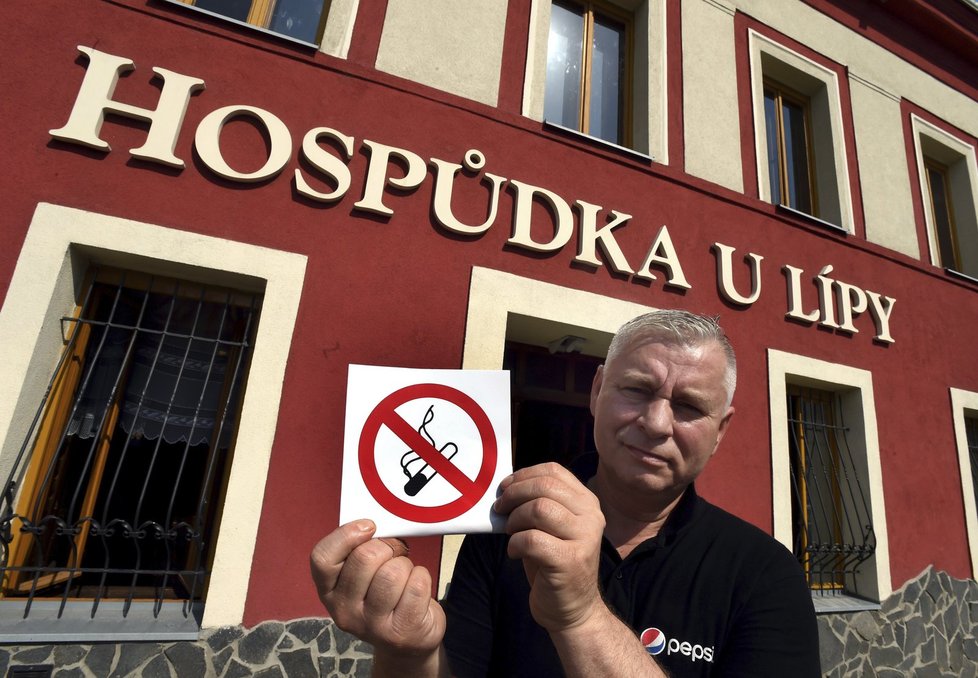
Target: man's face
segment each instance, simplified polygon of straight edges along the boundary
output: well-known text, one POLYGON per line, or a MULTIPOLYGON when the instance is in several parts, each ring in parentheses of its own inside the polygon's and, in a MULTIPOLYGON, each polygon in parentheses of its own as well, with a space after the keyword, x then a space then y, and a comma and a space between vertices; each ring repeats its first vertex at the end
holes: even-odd
POLYGON ((676 496, 697 477, 715 451, 733 414, 733 408, 727 406, 724 380, 726 361, 722 348, 715 342, 691 348, 655 339, 638 337, 625 346, 618 356, 598 370, 592 385, 591 410, 595 418, 595 440, 604 474, 619 486, 676 496))

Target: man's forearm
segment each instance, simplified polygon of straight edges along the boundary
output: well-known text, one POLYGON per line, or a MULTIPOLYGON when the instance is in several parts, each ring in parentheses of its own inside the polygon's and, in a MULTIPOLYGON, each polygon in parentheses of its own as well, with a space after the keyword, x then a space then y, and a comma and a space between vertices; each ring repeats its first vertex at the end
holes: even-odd
POLYGON ((444 648, 440 647, 430 654, 408 654, 375 648, 371 674, 372 678, 403 678, 407 676, 421 678, 450 678, 451 674, 444 648))
POLYGON ((603 604, 586 622, 570 629, 549 632, 560 657, 567 678, 587 678, 595 676, 619 675, 640 678, 667 678, 665 671, 658 666, 632 631, 603 604))

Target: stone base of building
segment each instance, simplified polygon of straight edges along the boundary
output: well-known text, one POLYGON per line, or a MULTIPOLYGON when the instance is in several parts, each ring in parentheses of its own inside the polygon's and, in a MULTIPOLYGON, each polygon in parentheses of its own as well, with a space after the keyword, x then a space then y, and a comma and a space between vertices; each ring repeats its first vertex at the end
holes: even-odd
MULTIPOLYGON (((207 631, 195 642, 144 642, 0 646, 0 675, 6 676, 11 666, 51 666, 54 678, 113 677, 168 678, 198 677, 242 678, 250 676, 265 678, 348 678, 369 676, 372 647, 350 636, 325 619, 301 619, 288 622, 265 622, 253 628, 227 627, 207 631)), ((951 578, 947 573, 928 568, 885 601, 879 610, 818 616, 823 674, 832 678, 856 675, 874 675, 880 678, 901 678, 905 676, 978 678, 978 582, 951 578)))

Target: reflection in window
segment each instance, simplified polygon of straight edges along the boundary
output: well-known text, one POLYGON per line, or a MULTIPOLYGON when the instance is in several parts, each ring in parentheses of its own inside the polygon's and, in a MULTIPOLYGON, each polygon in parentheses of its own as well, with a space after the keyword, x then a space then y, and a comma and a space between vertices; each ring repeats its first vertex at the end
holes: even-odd
POLYGON ((586 3, 554 2, 552 7, 548 51, 544 116, 546 120, 617 144, 627 144, 625 119, 628 103, 627 75, 630 23, 628 18, 616 15, 613 9, 590 2, 586 3))
POLYGON ((784 89, 767 82, 764 89, 764 103, 768 166, 772 201, 812 215, 817 216, 813 202, 814 187, 809 122, 808 104, 804 98, 787 93, 784 89))
POLYGON ((181 0, 186 4, 217 14, 307 42, 316 43, 320 39, 328 10, 328 0, 181 0))

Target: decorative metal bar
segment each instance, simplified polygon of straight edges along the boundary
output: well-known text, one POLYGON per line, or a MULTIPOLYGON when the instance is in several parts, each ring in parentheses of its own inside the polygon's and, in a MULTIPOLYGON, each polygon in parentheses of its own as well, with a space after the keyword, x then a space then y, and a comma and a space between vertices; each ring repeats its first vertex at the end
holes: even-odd
POLYGON ((792 389, 789 399, 788 427, 791 439, 792 490, 797 513, 794 518, 796 531, 795 554, 804 565, 811 589, 823 592, 838 593, 844 590, 855 592, 855 577, 858 566, 873 555, 876 545, 867 495, 863 488, 847 438, 847 428, 835 412, 841 412, 835 394, 811 389, 792 389))
POLYGON ((124 273, 111 284, 91 282, 77 318, 62 318, 74 327, 0 497, 0 574, 4 582, 3 596, 26 597, 24 616, 29 616, 34 599, 60 597, 59 618, 72 598, 90 600, 92 618, 103 599, 123 599, 122 616, 128 615, 132 602, 151 593, 153 616, 158 616, 166 600, 182 600, 185 617, 202 598, 208 573, 205 568, 216 515, 213 501, 220 491, 219 481, 232 455, 224 439, 234 423, 250 347, 250 336, 260 308, 260 295, 250 295, 250 306, 242 306, 241 294, 226 290, 214 300, 215 289, 200 288, 199 299, 182 295, 179 282, 162 292, 156 279, 129 287, 124 273), (54 432, 45 468, 31 469, 32 447, 52 397, 61 397, 56 383, 73 354, 81 361, 62 409, 65 425, 54 432), (37 480, 29 497, 15 497, 27 473, 37 480), (17 537, 26 541, 19 557, 11 549, 17 537), (80 327, 87 327, 87 343, 79 344, 80 327), (16 508, 30 499, 23 516, 16 508), (9 583, 24 581, 18 590, 9 583))

